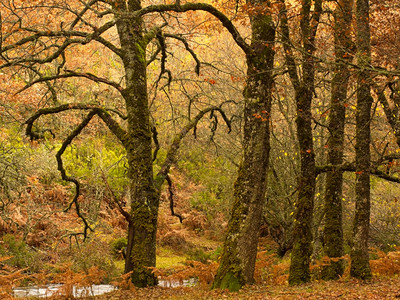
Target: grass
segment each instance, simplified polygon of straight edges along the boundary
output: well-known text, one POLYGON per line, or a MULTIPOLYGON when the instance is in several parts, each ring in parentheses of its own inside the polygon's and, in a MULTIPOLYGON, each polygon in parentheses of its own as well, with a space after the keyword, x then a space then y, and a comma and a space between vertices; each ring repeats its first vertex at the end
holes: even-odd
POLYGON ((176 256, 172 256, 174 257, 157 257, 157 260, 156 267, 161 269, 175 266, 180 265, 186 260, 186 257, 176 256))

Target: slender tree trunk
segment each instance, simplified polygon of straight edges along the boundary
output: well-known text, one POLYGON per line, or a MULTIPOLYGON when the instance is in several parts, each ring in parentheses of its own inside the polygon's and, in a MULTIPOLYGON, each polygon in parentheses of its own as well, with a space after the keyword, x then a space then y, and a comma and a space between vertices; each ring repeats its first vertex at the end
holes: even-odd
POLYGON ((297 136, 299 141, 301 166, 300 175, 298 181, 298 199, 296 204, 295 221, 293 232, 294 240, 294 244, 291 256, 291 261, 289 279, 289 284, 297 284, 310 281, 310 272, 309 267, 312 250, 312 241, 313 239, 312 232, 313 212, 316 176, 315 169, 315 156, 313 146, 311 119, 311 104, 312 96, 307 88, 303 87, 296 90, 297 114, 296 122, 297 128, 297 136))
POLYGON ((369 0, 356 0, 356 17, 357 31, 356 35, 357 45, 357 63, 360 69, 357 79, 357 99, 356 122, 356 207, 353 228, 353 234, 354 244, 351 251, 351 267, 350 272, 351 276, 362 279, 368 279, 372 277, 369 263, 368 242, 370 214, 370 128, 372 99, 370 91, 371 80, 370 73, 366 68, 370 67, 371 57, 369 16, 369 0))
POLYGON ((243 94, 245 99, 244 122, 243 160, 239 168, 238 177, 234 187, 234 198, 232 210, 229 222, 227 235, 224 243, 220 265, 214 281, 213 288, 236 290, 240 289, 244 284, 250 284, 254 282, 254 270, 258 244, 259 232, 265 199, 266 183, 270 146, 270 134, 269 130, 271 101, 271 91, 273 83, 272 71, 274 55, 273 47, 275 36, 275 32, 270 15, 252 15, 250 19, 252 27, 252 52, 246 56, 248 66, 246 87, 243 94))
MULTIPOLYGON (((329 116, 329 126, 330 136, 328 140, 328 164, 335 165, 339 165, 343 163, 344 132, 345 116, 345 104, 350 73, 345 61, 352 61, 352 56, 350 51, 351 43, 350 29, 351 27, 353 0, 341 0, 338 3, 335 13, 335 23, 334 27, 335 35, 335 52, 336 62, 332 83, 332 87, 331 104, 329 116)), ((343 171, 337 169, 327 172, 326 183, 326 188, 324 208, 325 219, 324 228, 324 254, 331 258, 336 258, 344 256, 343 241, 342 216, 342 195, 343 171)), ((322 272, 323 279, 328 280, 338 279, 344 272, 343 260, 338 261, 331 261, 330 265, 326 266, 322 272)))
POLYGON ((294 58, 286 56, 289 71, 295 90, 295 95, 297 110, 296 127, 300 150, 300 174, 298 180, 298 199, 296 204, 296 208, 293 233, 294 239, 289 276, 289 284, 298 284, 310 281, 310 259, 312 252, 312 240, 313 242, 312 229, 316 179, 315 156, 313 142, 311 104, 313 100, 315 64, 313 57, 315 50, 314 40, 318 26, 320 13, 322 9, 322 1, 315 1, 315 10, 311 15, 311 0, 302 0, 302 6, 300 26, 303 43, 302 80, 300 81, 297 75, 293 73, 295 69, 294 58))
MULTIPOLYGON (((143 36, 143 26, 141 17, 124 18, 117 16, 117 26, 122 50, 124 54, 123 61, 125 72, 126 87, 122 94, 126 103, 127 113, 127 138, 124 146, 127 152, 128 164, 128 177, 130 181, 131 213, 131 219, 128 230, 128 241, 125 265, 125 272, 132 272, 131 278, 135 286, 142 287, 156 285, 157 280, 148 267, 155 267, 156 259, 156 239, 157 219, 159 199, 153 181, 151 132, 148 103, 146 65, 146 43, 143 36)), ((131 11, 140 9, 140 0, 135 1, 116 1, 115 9, 121 11, 131 11)))

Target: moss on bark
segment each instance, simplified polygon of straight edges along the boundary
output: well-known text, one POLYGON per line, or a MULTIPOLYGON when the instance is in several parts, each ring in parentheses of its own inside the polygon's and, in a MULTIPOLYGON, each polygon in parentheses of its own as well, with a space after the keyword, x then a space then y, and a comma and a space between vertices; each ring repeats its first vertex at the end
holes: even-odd
POLYGON ((369 0, 358 0, 356 6, 356 20, 357 30, 356 34, 357 54, 358 58, 357 63, 360 69, 357 75, 357 97, 356 122, 356 203, 353 227, 353 245, 351 253, 351 276, 362 279, 368 279, 372 276, 370 272, 368 246, 370 214, 370 166, 371 160, 370 150, 371 134, 370 129, 372 100, 371 93, 371 76, 369 70, 371 59, 370 28, 369 23, 369 0))
POLYGON ((248 75, 245 89, 243 93, 245 99, 244 120, 244 137, 243 146, 244 150, 242 162, 234 188, 234 200, 219 267, 212 288, 227 288, 234 292, 239 289, 245 284, 252 284, 254 280, 254 270, 257 251, 259 232, 265 199, 265 191, 270 147, 269 130, 271 103, 271 91, 273 84, 272 74, 274 55, 273 47, 275 36, 275 30, 270 16, 263 14, 251 16, 252 34, 251 52, 247 53, 248 75))
POLYGON ((154 286, 158 282, 150 268, 156 265, 156 237, 159 196, 155 188, 153 176, 152 148, 150 118, 147 90, 146 57, 146 49, 147 43, 143 35, 143 21, 141 17, 123 17, 124 13, 140 9, 140 0, 136 1, 122 2, 114 8, 118 11, 115 17, 123 55, 122 59, 124 63, 126 87, 122 93, 124 98, 127 112, 127 136, 124 142, 124 146, 127 152, 128 164, 128 176, 130 181, 131 217, 128 230, 128 237, 127 254, 125 262, 125 272, 132 272, 131 278, 134 285, 138 287, 154 286))

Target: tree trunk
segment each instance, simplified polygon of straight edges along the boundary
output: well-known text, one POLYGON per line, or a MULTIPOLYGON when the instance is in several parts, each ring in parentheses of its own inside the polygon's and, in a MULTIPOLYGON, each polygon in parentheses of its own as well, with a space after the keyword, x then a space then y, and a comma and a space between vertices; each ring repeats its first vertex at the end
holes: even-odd
POLYGON ((356 17, 357 31, 356 35, 357 47, 357 63, 360 68, 357 79, 357 99, 356 122, 356 207, 353 228, 353 234, 354 244, 351 250, 351 267, 350 272, 351 276, 362 279, 368 279, 372 277, 369 263, 368 242, 370 214, 370 128, 372 99, 370 91, 371 80, 370 73, 366 68, 370 67, 371 57, 369 16, 369 0, 356 0, 356 17))
MULTIPOLYGON (((351 45, 351 38, 350 33, 352 14, 353 0, 341 0, 338 4, 335 13, 335 23, 334 27, 335 35, 335 53, 336 61, 332 83, 332 87, 331 104, 329 116, 329 126, 330 136, 328 140, 328 164, 333 165, 341 165, 343 161, 344 133, 345 115, 345 104, 350 73, 345 61, 351 61, 352 57, 350 49, 351 45)), ((331 171, 327 172, 326 183, 326 188, 324 208, 325 219, 324 226, 324 253, 330 258, 336 258, 344 256, 343 241, 342 216, 342 195, 343 171, 336 169, 331 171)), ((329 265, 322 270, 322 276, 324 280, 331 280, 338 279, 344 272, 343 260, 338 261, 331 261, 329 265)))
MULTIPOLYGON (((156 259, 156 235, 159 198, 154 185, 153 179, 151 133, 149 118, 146 69, 146 48, 147 44, 143 36, 143 26, 141 17, 122 18, 117 16, 117 26, 123 55, 123 61, 125 72, 126 87, 122 94, 126 103, 127 115, 127 138, 124 145, 127 152, 128 164, 128 176, 130 183, 131 213, 131 219, 128 230, 128 241, 125 265, 125 272, 132 272, 131 278, 134 285, 140 287, 151 286, 157 284, 157 280, 148 267, 155 267, 156 259)), ((140 1, 128 1, 127 5, 124 1, 117 1, 114 8, 119 11, 128 10, 132 11, 140 9, 140 1)))
POLYGON ((302 80, 300 81, 297 75, 292 73, 295 71, 294 59, 287 56, 287 60, 289 71, 295 90, 295 95, 297 110, 296 127, 300 150, 300 174, 298 180, 298 199, 296 204, 296 208, 293 233, 294 239, 289 276, 289 284, 298 284, 310 281, 310 259, 312 252, 312 229, 314 202, 316 179, 315 156, 313 142, 311 104, 313 100, 315 64, 313 57, 315 50, 314 40, 318 26, 320 13, 322 9, 322 1, 315 1, 315 7, 314 12, 311 16, 311 0, 302 0, 302 6, 300 28, 302 33, 303 47, 303 57, 302 80))
POLYGON ((312 130, 311 123, 311 106, 312 94, 310 90, 304 86, 296 90, 297 116, 296 120, 297 130, 297 136, 299 141, 301 166, 300 175, 298 181, 298 199, 296 204, 296 208, 293 233, 294 239, 294 244, 291 256, 291 261, 289 279, 289 284, 297 284, 310 281, 310 272, 309 267, 310 261, 310 257, 312 253, 312 242, 313 238, 312 233, 313 211, 316 177, 315 168, 315 156, 313 148, 312 130))
POLYGON ((251 53, 247 55, 247 62, 248 66, 246 86, 244 93, 245 104, 244 117, 244 137, 243 144, 244 150, 242 163, 239 168, 238 175, 234 188, 234 200, 226 238, 224 243, 220 265, 212 288, 228 289, 232 291, 240 289, 244 284, 250 284, 254 282, 254 271, 257 252, 259 233, 265 200, 266 181, 269 158, 270 144, 269 130, 271 101, 271 91, 273 83, 272 71, 274 55, 273 47, 275 36, 275 32, 270 15, 251 15, 252 35, 251 53))

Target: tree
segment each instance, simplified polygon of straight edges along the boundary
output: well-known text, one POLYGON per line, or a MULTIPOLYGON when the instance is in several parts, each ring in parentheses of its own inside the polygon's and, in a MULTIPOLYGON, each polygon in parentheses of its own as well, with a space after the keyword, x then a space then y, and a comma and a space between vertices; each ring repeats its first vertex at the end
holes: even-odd
POLYGON ((273 85, 273 77, 271 72, 273 68, 275 31, 271 14, 268 7, 269 1, 248 1, 250 19, 252 30, 252 36, 251 45, 248 45, 240 35, 238 31, 225 15, 210 5, 202 3, 187 3, 183 5, 156 5, 145 8, 142 13, 168 11, 183 12, 191 10, 198 10, 208 12, 220 20, 222 24, 231 34, 235 42, 245 52, 248 69, 245 89, 243 93, 245 99, 243 157, 234 189, 235 189, 233 206, 221 258, 220 266, 213 284, 213 288, 228 288, 232 290, 237 290, 247 283, 253 283, 253 276, 257 251, 259 231, 265 198, 266 178, 269 156, 269 130, 271 99, 271 93, 273 85))
POLYGON ((271 13, 267 10, 268 1, 248 1, 249 6, 266 11, 259 13, 249 13, 252 32, 250 51, 246 53, 247 69, 246 87, 243 93, 245 102, 243 140, 243 156, 234 188, 234 196, 232 209, 219 267, 213 284, 214 288, 238 290, 245 284, 250 284, 254 282, 254 269, 260 228, 265 198, 266 185, 270 146, 270 131, 269 127, 270 121, 273 80, 272 72, 273 68, 275 31, 271 13))
POLYGON ((311 104, 313 98, 314 88, 315 62, 313 55, 315 51, 315 38, 319 24, 319 20, 322 9, 322 1, 318 0, 314 2, 314 11, 311 11, 312 0, 301 0, 300 25, 302 51, 301 55, 302 59, 301 77, 298 75, 296 61, 293 52, 290 36, 286 6, 285 1, 281 1, 282 6, 281 17, 281 28, 282 40, 285 52, 286 67, 294 89, 297 111, 296 123, 297 133, 297 137, 300 149, 300 173, 298 179, 298 195, 295 214, 295 222, 293 231, 294 237, 294 243, 292 252, 289 279, 289 284, 299 284, 310 280, 310 272, 309 268, 312 251, 312 227, 314 199, 316 178, 315 157, 313 142, 311 104))
MULTIPOLYGON (((344 143, 344 133, 346 102, 350 72, 347 63, 352 61, 352 42, 350 33, 352 17, 353 1, 351 0, 338 1, 335 11, 334 18, 334 28, 335 40, 334 44, 335 52, 335 61, 334 72, 332 81, 331 104, 329 114, 329 124, 328 153, 327 163, 334 166, 339 166, 343 163, 344 143)), ((325 220, 324 227, 324 254, 331 258, 341 258, 344 254, 343 244, 342 213, 342 197, 343 171, 337 168, 327 172, 326 179, 326 185, 324 209, 325 220)), ((326 280, 336 279, 343 274, 344 268, 343 263, 340 259, 339 261, 333 261, 323 269, 323 278, 326 280)))
MULTIPOLYGON (((64 167, 62 156, 67 148, 96 115, 117 138, 127 152, 129 187, 131 203, 130 211, 126 212, 117 200, 117 205, 128 222, 128 243, 125 264, 125 272, 132 272, 131 278, 133 283, 139 287, 155 285, 157 281, 150 268, 155 266, 157 218, 161 188, 174 161, 181 141, 207 112, 219 111, 229 125, 228 120, 219 106, 204 109, 179 132, 170 145, 166 158, 156 176, 153 175, 153 161, 152 140, 155 136, 155 129, 150 122, 147 83, 147 65, 154 61, 153 57, 161 52, 161 73, 165 73, 165 38, 161 32, 162 25, 153 24, 148 30, 143 18, 144 14, 140 0, 129 0, 104 1, 92 0, 88 2, 77 1, 67 5, 62 1, 46 5, 42 3, 27 4, 23 1, 2 1, 2 28, 1 62, 0 69, 11 68, 22 76, 27 73, 25 90, 43 82, 50 92, 54 105, 39 109, 26 121, 26 133, 33 139, 43 138, 43 131, 38 129, 38 119, 46 115, 50 115, 71 111, 87 112, 83 119, 66 137, 56 155, 58 167, 63 179, 75 185, 75 194, 68 208, 75 206, 78 215, 84 223, 84 237, 92 228, 82 213, 79 205, 80 185, 78 180, 68 175, 64 167), (65 101, 61 104, 54 86, 55 81, 69 78, 79 78, 114 89, 117 97, 122 100, 121 109, 104 107, 95 100, 89 102, 65 101), (95 74, 83 71, 85 65, 78 66, 73 70, 69 68, 72 60, 71 49, 86 49, 94 44, 108 50, 123 66, 123 79, 119 83, 106 74, 95 74), (159 48, 147 62, 146 53, 147 46, 154 39, 158 40, 159 48), (38 21, 36 16, 48 16, 38 21), (59 14, 64 16, 59 19, 55 18, 59 14)), ((188 50, 196 60, 195 55, 186 44, 188 50)))
POLYGON ((368 279, 372 277, 369 262, 368 242, 370 215, 370 175, 371 171, 370 158, 370 148, 371 134, 370 130, 372 98, 370 89, 371 85, 371 78, 369 69, 371 62, 370 28, 369 21, 369 0, 356 0, 356 24, 357 30, 356 35, 357 57, 357 63, 359 70, 357 76, 357 99, 356 124, 356 205, 353 229, 353 245, 351 251, 351 267, 350 272, 351 276, 362 279, 368 279))

